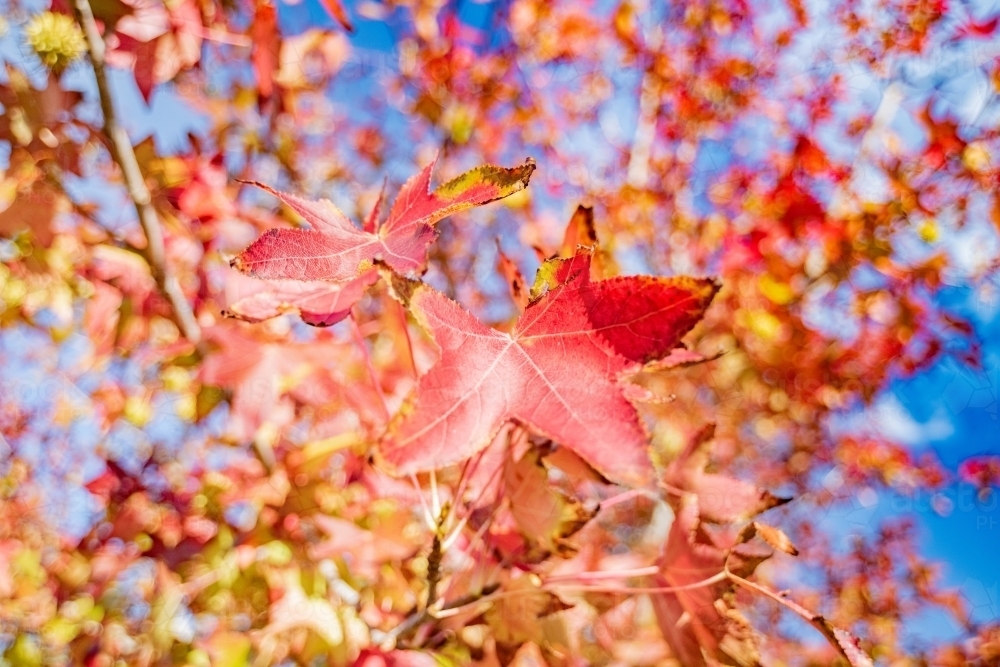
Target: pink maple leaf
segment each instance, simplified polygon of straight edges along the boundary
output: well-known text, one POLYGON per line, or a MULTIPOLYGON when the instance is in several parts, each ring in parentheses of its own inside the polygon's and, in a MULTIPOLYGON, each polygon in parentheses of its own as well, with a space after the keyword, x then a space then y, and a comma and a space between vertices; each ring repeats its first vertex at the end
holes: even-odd
POLYGON ((536 165, 530 158, 522 165, 511 169, 486 165, 471 170, 432 191, 428 189, 434 162, 403 186, 385 222, 377 232, 357 228, 330 200, 310 201, 295 195, 280 192, 258 182, 254 184, 277 197, 308 222, 312 229, 271 229, 232 260, 232 266, 251 276, 268 279, 319 280, 342 282, 353 279, 372 266, 373 260, 381 260, 397 272, 411 276, 418 275, 424 268, 427 248, 435 238, 434 224, 448 215, 506 197, 525 189, 536 165))
POLYGON ((713 280, 684 277, 622 277, 596 281, 590 279, 591 251, 584 250, 572 259, 547 261, 540 270, 533 298, 510 334, 487 327, 453 301, 424 284, 393 277, 393 289, 440 348, 441 358, 423 377, 381 442, 381 453, 389 467, 402 474, 431 469, 458 462, 484 448, 506 421, 515 420, 569 448, 612 481, 641 485, 650 481, 652 468, 647 451, 647 435, 634 406, 627 400, 622 376, 639 371, 644 364, 670 354, 685 333, 697 323, 719 287, 713 280))

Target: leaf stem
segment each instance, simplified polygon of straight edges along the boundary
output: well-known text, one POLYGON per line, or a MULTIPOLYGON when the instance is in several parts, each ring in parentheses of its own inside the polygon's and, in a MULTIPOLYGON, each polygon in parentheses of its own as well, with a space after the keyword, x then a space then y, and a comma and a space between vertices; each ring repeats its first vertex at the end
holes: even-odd
POLYGON ((673 586, 632 587, 616 586, 550 584, 547 582, 542 586, 542 590, 570 590, 596 592, 605 592, 635 594, 648 593, 675 593, 707 587, 724 581, 728 578, 726 572, 721 572, 708 578, 688 584, 673 586))
POLYGON ((410 473, 410 479, 420 500, 423 518, 428 529, 432 532, 436 532, 436 525, 432 514, 428 506, 418 479, 416 474, 410 473))
POLYGON ((354 312, 352 312, 349 318, 351 327, 352 335, 356 344, 362 353, 365 363, 370 382, 380 401, 380 405, 383 417, 386 424, 390 421, 391 415, 380 383, 375 372, 370 353, 359 326, 354 312))
POLYGON ((412 377, 417 378, 418 376, 412 342, 409 329, 406 311, 402 303, 393 299, 397 309, 398 315, 400 319, 406 345, 407 349, 408 359, 412 377))
POLYGON ((540 590, 545 591, 568 591, 605 592, 635 594, 652 593, 666 593, 681 592, 706 587, 725 581, 728 576, 726 572, 719 572, 711 577, 688 584, 677 586, 643 587, 597 586, 581 586, 554 584, 548 581, 544 582, 540 588, 530 588, 507 591, 502 591, 489 595, 484 595, 471 599, 460 605, 456 602, 445 607, 450 613, 442 616, 435 613, 435 617, 451 616, 461 612, 463 607, 481 603, 490 603, 507 598, 535 594, 540 590))
POLYGON ((648 498, 655 501, 660 499, 660 496, 647 489, 630 489, 604 500, 600 500, 600 508, 605 509, 620 503, 629 501, 634 498, 641 497, 648 498))
POLYGON ((439 526, 443 523, 443 519, 441 509, 442 505, 441 504, 440 495, 437 482, 436 469, 431 469, 429 473, 429 478, 431 494, 431 507, 433 515, 439 518, 437 522, 439 526))
MULTIPOLYGON (((482 449, 473 459, 468 459, 463 466, 461 475, 457 486, 452 498, 452 510, 446 523, 446 527, 450 528, 461 504, 469 480, 477 470, 480 463, 485 454, 486 449, 482 449)), ((464 518, 462 522, 464 525, 464 518)))

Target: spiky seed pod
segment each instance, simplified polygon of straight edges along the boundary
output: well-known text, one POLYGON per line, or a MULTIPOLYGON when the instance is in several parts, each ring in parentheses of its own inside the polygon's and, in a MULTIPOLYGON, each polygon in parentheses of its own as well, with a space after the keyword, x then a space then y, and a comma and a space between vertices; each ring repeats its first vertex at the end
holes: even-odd
POLYGON ((30 46, 49 69, 57 73, 61 72, 86 51, 86 44, 82 31, 73 19, 67 15, 46 11, 35 16, 25 27, 25 35, 30 46))

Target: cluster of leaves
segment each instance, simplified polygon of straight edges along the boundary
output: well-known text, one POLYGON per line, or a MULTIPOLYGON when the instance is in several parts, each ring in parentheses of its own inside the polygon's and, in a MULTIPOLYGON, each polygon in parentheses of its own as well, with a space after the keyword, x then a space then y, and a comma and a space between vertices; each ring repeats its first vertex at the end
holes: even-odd
MULTIPOLYGON (((949 665, 996 662, 997 627, 975 624, 920 553, 906 521, 878 525, 846 552, 815 520, 845 489, 932 492, 955 475, 879 432, 838 438, 831 417, 865 405, 893 380, 947 357, 978 364, 973 330, 934 298, 955 273, 986 290, 998 262, 988 253, 963 267, 938 239, 999 216, 992 96, 977 119, 959 122, 942 87, 913 80, 977 49, 996 27, 938 3, 880 2, 816 8, 789 1, 764 10, 728 0, 645 7, 627 0, 611 8, 531 0, 490 4, 489 31, 472 27, 460 8, 431 0, 408 3, 324 3, 336 24, 283 35, 278 19, 292 3, 116 0, 91 5, 109 66, 128 69, 146 102, 182 102, 208 122, 174 147, 149 137, 133 150, 164 243, 161 255, 136 186, 92 84, 93 47, 75 0, 34 15, 12 2, 9 21, 24 53, 0 81, 2 296, 0 365, 46 371, 5 374, 0 385, 0 651, 14 665, 580 663, 757 664, 926 660, 949 665), (951 611, 962 637, 933 646, 904 630, 932 606, 951 611), (377 23, 397 40, 398 62, 357 49, 343 28, 377 23), (861 105, 843 74, 850 67, 886 84, 879 107, 861 105), (422 166, 386 211, 373 183, 422 166), (841 61, 802 68, 803 45, 815 40, 841 61), (639 102, 634 136, 615 119, 623 98, 639 102), (453 224, 444 217, 496 200, 487 214, 453 224), (360 226, 329 203, 251 183, 334 197, 360 226), (618 275, 669 272, 719 276, 713 280, 618 275), (437 153, 441 172, 460 176, 429 188, 437 153), (512 164, 526 152, 542 157, 510 169, 472 164, 512 164), (895 114, 912 122, 917 141, 891 122, 895 114), (761 487, 798 497, 787 506, 761 487), (784 622, 791 612, 817 629, 784 622), (520 269, 536 265, 531 288, 520 269), (820 484, 832 470, 844 485, 820 484)), ((984 488, 997 481, 995 456, 969 460, 957 473, 984 488)), ((989 58, 974 63, 995 94, 1000 70, 989 58)))

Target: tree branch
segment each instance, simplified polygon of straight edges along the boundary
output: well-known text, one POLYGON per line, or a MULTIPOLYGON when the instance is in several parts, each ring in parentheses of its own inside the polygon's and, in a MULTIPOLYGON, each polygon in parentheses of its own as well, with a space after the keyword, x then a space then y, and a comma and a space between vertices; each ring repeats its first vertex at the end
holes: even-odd
POLYGON ((499 588, 501 584, 491 584, 478 593, 472 593, 459 598, 449 603, 441 605, 440 609, 432 610, 427 607, 414 612, 398 625, 386 634, 379 644, 383 650, 391 650, 395 647, 398 640, 403 638, 424 622, 441 617, 452 615, 441 613, 460 609, 469 605, 486 600, 499 588))
POLYGON ((836 650, 854 667, 875 667, 871 658, 860 649, 855 638, 848 633, 833 626, 820 614, 813 612, 767 588, 736 575, 729 571, 727 567, 724 573, 730 581, 749 590, 769 598, 793 612, 808 622, 821 633, 836 650))
MULTIPOLYGON (((488 593, 481 593, 466 597, 447 605, 439 604, 438 587, 441 577, 441 562, 444 554, 443 539, 445 522, 449 512, 439 508, 430 552, 427 559, 427 597, 423 607, 413 612, 402 622, 387 634, 380 644, 386 650, 391 650, 399 640, 413 631, 424 622, 436 618, 436 613, 442 610, 457 607, 479 599, 488 593)), ((417 484, 418 492, 422 493, 417 484)), ((425 514, 428 509, 424 506, 425 514)), ((493 592, 495 587, 488 591, 493 592)))
POLYGON ((72 5, 75 18, 83 30, 95 76, 104 120, 103 129, 109 140, 109 149, 112 158, 122 171, 123 180, 128 193, 133 202, 148 245, 144 253, 158 287, 171 306, 175 322, 186 339, 200 347, 201 333, 193 312, 176 279, 169 270, 166 260, 163 231, 151 200, 151 195, 145 183, 132 145, 124 129, 118 124, 109 83, 105 69, 105 43, 98 29, 89 0, 73 0, 72 5))
POLYGON ((430 610, 437 600, 437 589, 441 576, 441 563, 443 555, 442 542, 442 531, 445 515, 444 513, 439 511, 437 529, 435 532, 432 543, 431 551, 428 557, 427 576, 428 590, 425 608, 430 610))

